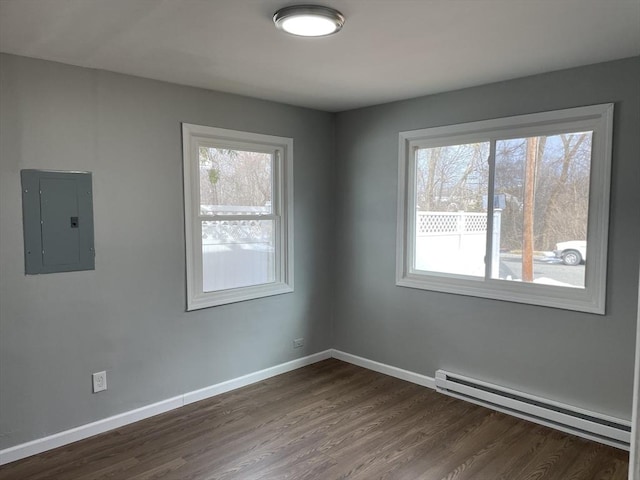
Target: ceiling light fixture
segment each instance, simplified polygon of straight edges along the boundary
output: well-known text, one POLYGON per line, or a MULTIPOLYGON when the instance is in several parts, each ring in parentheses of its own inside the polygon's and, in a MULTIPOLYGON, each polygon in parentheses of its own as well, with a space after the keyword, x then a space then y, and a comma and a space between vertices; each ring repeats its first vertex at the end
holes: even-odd
POLYGON ((274 14, 273 20, 277 28, 294 35, 311 37, 324 36, 330 35, 339 31, 343 26, 346 18, 338 11, 328 7, 313 5, 295 5, 282 8, 274 14))

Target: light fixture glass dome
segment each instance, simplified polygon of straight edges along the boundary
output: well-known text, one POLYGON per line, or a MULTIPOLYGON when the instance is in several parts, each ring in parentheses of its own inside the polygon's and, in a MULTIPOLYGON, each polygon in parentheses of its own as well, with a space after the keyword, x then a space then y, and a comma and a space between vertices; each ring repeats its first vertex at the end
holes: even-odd
POLYGON ((274 15, 273 20, 277 28, 294 35, 303 36, 326 36, 338 32, 344 24, 345 20, 344 16, 336 10, 327 7, 312 5, 295 5, 280 9, 274 15))

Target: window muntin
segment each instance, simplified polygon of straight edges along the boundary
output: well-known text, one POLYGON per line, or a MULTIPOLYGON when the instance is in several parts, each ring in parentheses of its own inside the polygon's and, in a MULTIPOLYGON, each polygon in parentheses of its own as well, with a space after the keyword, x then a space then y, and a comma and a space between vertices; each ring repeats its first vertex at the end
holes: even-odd
POLYGON ((187 124, 183 124, 185 199, 185 219, 187 238, 187 278, 188 310, 201 308, 293 291, 292 236, 292 174, 291 169, 292 139, 187 124))
POLYGON ((599 313, 604 313, 611 137, 612 104, 587 107, 400 133, 397 274, 397 285, 599 313), (589 261, 577 266, 566 266, 554 253, 565 240, 589 248, 589 261))

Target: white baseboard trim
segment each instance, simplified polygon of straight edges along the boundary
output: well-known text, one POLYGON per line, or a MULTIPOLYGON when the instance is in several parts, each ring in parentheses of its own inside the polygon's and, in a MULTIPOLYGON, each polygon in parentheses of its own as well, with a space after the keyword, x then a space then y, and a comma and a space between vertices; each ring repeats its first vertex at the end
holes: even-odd
POLYGON ((182 396, 177 396, 159 402, 80 426, 45 437, 11 447, 0 451, 0 465, 2 465, 69 444, 102 433, 169 411, 182 406, 182 396))
MULTIPOLYGON (((436 381, 434 377, 430 377, 371 360, 344 352, 333 348, 332 357, 358 366, 439 391, 436 387, 436 381)), ((589 433, 567 428, 546 418, 535 419, 518 413, 513 410, 505 409, 498 406, 479 402, 464 396, 446 393, 461 400, 473 403, 502 412, 506 414, 544 425, 557 430, 625 450, 630 450, 624 442, 614 442, 600 436, 596 436, 589 433)), ((624 426, 631 427, 631 422, 624 420, 605 416, 596 412, 587 411, 570 405, 563 404, 540 398, 547 403, 555 404, 568 411, 575 411, 587 416, 595 418, 603 418, 624 426)))
POLYGON ((268 378, 300 368, 326 359, 331 358, 331 349, 297 359, 233 379, 211 386, 184 394, 184 405, 196 402, 205 399, 258 382, 268 378))
POLYGON ((413 372, 334 349, 330 349, 255 372, 152 404, 45 437, 11 447, 0 451, 0 466, 5 464, 59 447, 145 419, 174 409, 258 382, 274 376, 294 370, 329 358, 333 358, 432 389, 436 389, 435 378, 413 372))
POLYGON ((434 377, 430 377, 420 374, 371 360, 344 352, 333 348, 332 353, 332 357, 367 369, 381 373, 429 388, 435 389, 435 381, 434 377))
POLYGON ((77 427, 45 437, 11 447, 0 451, 0 466, 9 463, 81 440, 102 433, 184 406, 191 403, 218 395, 284 373, 330 358, 333 354, 331 349, 274 366, 214 385, 174 397, 152 404, 77 427))

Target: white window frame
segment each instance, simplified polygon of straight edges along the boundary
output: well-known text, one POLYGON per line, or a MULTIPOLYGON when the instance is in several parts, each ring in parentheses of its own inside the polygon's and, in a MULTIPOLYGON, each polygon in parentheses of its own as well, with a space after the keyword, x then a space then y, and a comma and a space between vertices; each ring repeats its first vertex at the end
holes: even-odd
POLYGON ((187 286, 187 311, 292 292, 294 291, 293 208, 293 139, 268 135, 182 123, 185 225, 187 286), (269 283, 209 292, 203 292, 202 221, 239 219, 228 215, 200 215, 199 152, 200 146, 245 150, 272 154, 273 161, 272 176, 272 214, 243 215, 242 219, 274 220, 275 268, 275 280, 269 283))
MULTIPOLYGON (((402 132, 399 135, 399 151, 396 262, 396 284, 400 286, 501 300, 600 314, 605 314, 607 258, 612 139, 613 103, 582 107, 402 132), (415 149, 529 137, 593 130, 587 241, 589 252, 585 275, 585 288, 561 287, 493 279, 434 272, 417 271, 412 269, 416 220, 415 172, 416 168, 415 149)), ((493 206, 493 177, 489 186, 488 222, 491 227, 493 206)), ((487 246, 490 245, 491 228, 487 228, 487 246)), ((495 161, 492 147, 490 165, 495 161)))

